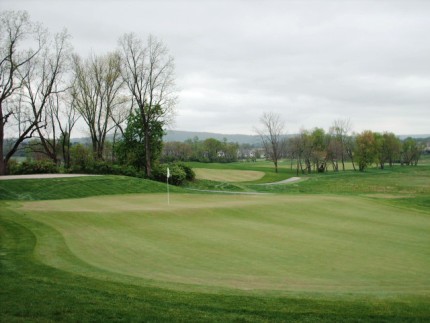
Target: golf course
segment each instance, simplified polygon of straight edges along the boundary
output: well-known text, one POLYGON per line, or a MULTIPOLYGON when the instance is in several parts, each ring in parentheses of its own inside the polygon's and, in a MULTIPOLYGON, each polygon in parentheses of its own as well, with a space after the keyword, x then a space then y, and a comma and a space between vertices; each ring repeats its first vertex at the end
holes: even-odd
POLYGON ((418 322, 430 321, 430 162, 426 159, 417 166, 396 166, 383 169, 370 168, 365 172, 346 171, 304 175, 289 182, 281 182, 297 175, 287 162, 281 163, 277 174, 269 162, 217 164, 189 163, 196 174, 196 180, 181 187, 170 186, 168 199, 166 184, 132 177, 114 176, 0 180, 0 322, 101 321, 224 321, 247 322, 287 321, 310 322, 333 321, 418 322))

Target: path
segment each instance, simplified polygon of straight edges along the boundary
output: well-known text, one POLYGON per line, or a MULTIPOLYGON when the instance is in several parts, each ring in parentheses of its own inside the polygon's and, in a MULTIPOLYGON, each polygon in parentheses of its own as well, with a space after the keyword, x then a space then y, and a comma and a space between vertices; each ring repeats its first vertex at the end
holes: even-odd
POLYGON ((99 175, 79 174, 31 174, 27 175, 12 175, 0 176, 0 180, 5 180, 26 179, 35 179, 54 178, 67 178, 72 177, 93 176, 97 176, 99 175))

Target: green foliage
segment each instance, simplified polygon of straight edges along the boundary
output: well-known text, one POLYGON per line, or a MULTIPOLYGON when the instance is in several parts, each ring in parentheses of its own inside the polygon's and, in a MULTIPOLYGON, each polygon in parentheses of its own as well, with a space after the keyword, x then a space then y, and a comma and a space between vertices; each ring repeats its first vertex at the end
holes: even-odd
POLYGON ((166 182, 167 174, 167 168, 169 168, 170 174, 169 183, 175 185, 181 185, 188 181, 195 181, 195 174, 191 167, 183 163, 170 163, 168 164, 160 164, 153 168, 152 178, 156 180, 162 182, 166 182))
POLYGON ((137 110, 129 116, 126 130, 125 131, 124 136, 116 145, 116 156, 119 163, 123 165, 132 166, 140 170, 144 170, 147 172, 146 167, 147 163, 146 159, 147 157, 145 145, 145 132, 149 132, 150 143, 149 144, 151 152, 150 156, 152 164, 159 159, 162 148, 162 138, 164 133, 163 128, 163 122, 156 120, 152 120, 149 124, 148 129, 145 129, 143 120, 138 110, 137 110))
POLYGON ((59 171, 58 166, 51 161, 45 160, 41 160, 39 161, 25 161, 21 163, 14 163, 16 162, 9 163, 9 171, 11 175, 32 174, 39 174, 58 173, 59 171))
POLYGON ((417 143, 417 141, 410 137, 407 137, 403 142, 401 152, 401 162, 407 165, 416 165, 418 162, 422 149, 417 143))
POLYGON ((202 141, 195 137, 194 139, 190 139, 182 143, 180 142, 170 142, 165 144, 163 148, 163 154, 161 159, 165 162, 184 161, 194 161, 210 163, 218 162, 223 163, 228 163, 238 161, 238 156, 239 144, 227 142, 226 140, 222 141, 212 138, 202 141))
POLYGON ((377 160, 378 148, 377 144, 377 140, 373 132, 368 130, 364 131, 356 137, 356 147, 355 156, 358 162, 360 171, 363 171, 369 166, 377 160))
POLYGON ((177 163, 176 165, 182 169, 185 172, 186 176, 186 180, 189 181, 194 181, 195 179, 195 173, 191 167, 183 163, 177 163))
POLYGON ((184 182, 187 178, 187 174, 184 169, 183 167, 182 167, 178 164, 160 164, 153 168, 153 170, 152 175, 155 180, 162 182, 166 182, 167 178, 167 168, 169 168, 170 174, 169 183, 175 185, 180 185, 184 183, 184 182))
POLYGON ((121 165, 113 164, 110 162, 95 160, 83 166, 78 166, 73 165, 66 171, 69 173, 97 174, 100 175, 122 175, 126 176, 139 177, 144 178, 144 173, 135 169, 133 166, 121 165))
POLYGON ((94 159, 92 149, 82 144, 74 144, 70 149, 70 161, 72 172, 78 172, 81 170, 85 170, 90 164, 94 162, 94 159))

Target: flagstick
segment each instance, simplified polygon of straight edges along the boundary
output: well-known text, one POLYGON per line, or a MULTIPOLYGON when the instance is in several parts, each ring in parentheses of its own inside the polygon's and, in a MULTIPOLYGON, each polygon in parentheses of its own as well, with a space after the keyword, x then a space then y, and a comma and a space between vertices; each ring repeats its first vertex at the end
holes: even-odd
POLYGON ((169 189, 168 176, 166 182, 167 180, 167 191, 168 205, 170 205, 170 198, 169 189))
POLYGON ((169 185, 168 180, 170 176, 170 171, 168 167, 167 169, 166 179, 167 187, 167 193, 168 205, 170 205, 170 200, 169 185))

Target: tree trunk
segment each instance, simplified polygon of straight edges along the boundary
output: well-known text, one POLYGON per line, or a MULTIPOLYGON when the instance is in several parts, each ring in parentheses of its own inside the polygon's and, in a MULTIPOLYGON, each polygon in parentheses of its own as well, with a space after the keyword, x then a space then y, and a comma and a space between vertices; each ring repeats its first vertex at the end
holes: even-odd
POLYGON ((151 156, 150 133, 148 125, 145 125, 145 131, 144 129, 145 139, 145 159, 146 171, 147 177, 151 177, 152 173, 151 164, 151 156))
POLYGON ((0 100, 0 175, 6 175, 7 167, 7 162, 4 158, 4 146, 3 148, 4 142, 4 125, 3 118, 2 103, 0 100))
POLYGON ((354 171, 356 171, 356 169, 355 164, 353 159, 351 157, 351 161, 353 166, 354 171))
MULTIPOLYGON (((341 158, 342 166, 342 170, 345 171, 345 165, 343 152, 342 151, 341 158)), ((343 150, 343 147, 342 148, 343 150)))

